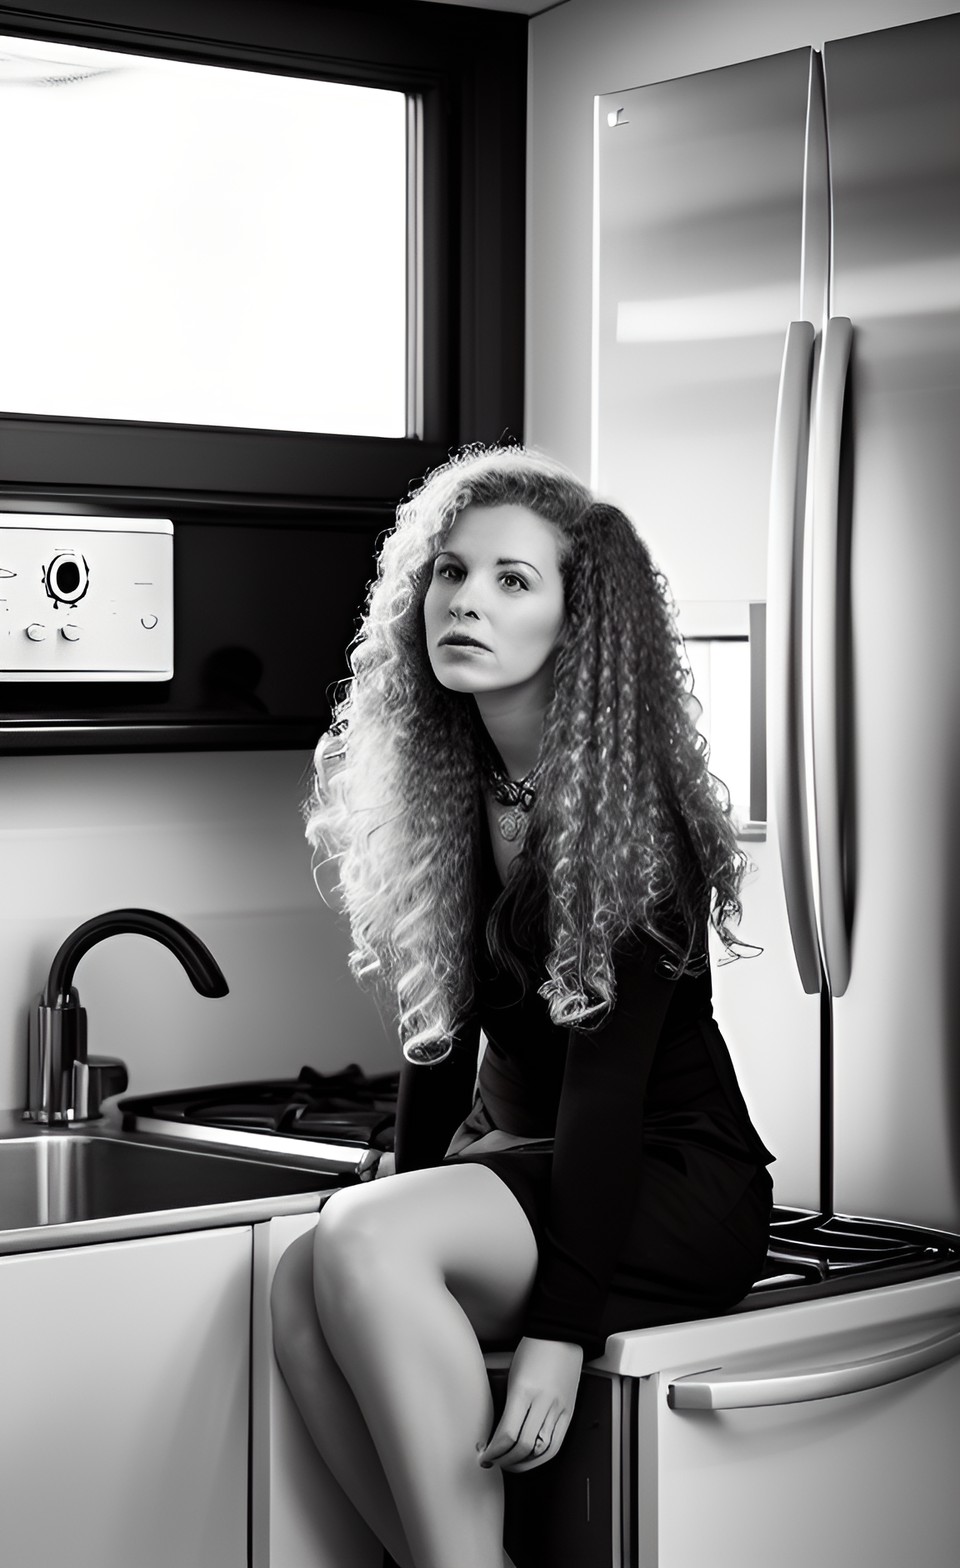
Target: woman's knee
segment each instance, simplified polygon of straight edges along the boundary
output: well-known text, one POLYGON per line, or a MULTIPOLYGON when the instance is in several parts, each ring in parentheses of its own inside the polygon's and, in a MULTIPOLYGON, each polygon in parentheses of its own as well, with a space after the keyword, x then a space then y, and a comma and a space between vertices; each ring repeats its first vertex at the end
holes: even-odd
POLYGON ((314 1286, 318 1296, 326 1279, 341 1286, 362 1285, 377 1275, 395 1276, 398 1266, 406 1273, 430 1273, 441 1277, 451 1256, 464 1248, 463 1231, 467 1216, 450 1191, 450 1177, 441 1170, 432 1169, 342 1190, 329 1199, 319 1214, 314 1239, 314 1286))
MULTIPOLYGON (((316 1307, 321 1316, 332 1307, 349 1310, 352 1302, 369 1298, 380 1275, 388 1276, 395 1270, 398 1245, 404 1251, 397 1225, 390 1224, 383 1205, 369 1200, 370 1188, 344 1189, 320 1211, 312 1245, 312 1289, 316 1307)), ((406 1267, 416 1267, 416 1258, 405 1250, 406 1267)))
POLYGON ((521 1207, 499 1179, 480 1165, 419 1171, 336 1193, 320 1213, 314 1241, 314 1293, 321 1324, 381 1310, 380 1305, 406 1286, 424 1292, 434 1287, 449 1291, 477 1325, 503 1321, 527 1295, 537 1267, 537 1244, 521 1207))

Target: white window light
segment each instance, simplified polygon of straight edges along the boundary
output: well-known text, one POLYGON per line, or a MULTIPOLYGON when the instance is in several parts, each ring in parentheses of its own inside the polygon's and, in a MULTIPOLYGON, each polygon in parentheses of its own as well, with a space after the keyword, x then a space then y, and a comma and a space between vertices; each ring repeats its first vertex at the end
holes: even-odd
POLYGON ((4 160, 5 234, 0 259, 4 338, 0 367, 0 409, 20 413, 394 437, 408 434, 407 101, 403 92, 4 37, 0 39, 0 142, 10 153, 4 160))

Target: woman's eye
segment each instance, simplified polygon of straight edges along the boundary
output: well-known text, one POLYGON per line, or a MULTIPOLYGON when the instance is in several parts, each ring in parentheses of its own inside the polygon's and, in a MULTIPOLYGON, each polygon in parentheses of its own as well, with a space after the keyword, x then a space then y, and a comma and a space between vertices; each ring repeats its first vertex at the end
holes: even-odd
POLYGON ((449 562, 435 564, 435 576, 439 578, 445 578, 449 580, 455 580, 460 574, 460 568, 453 563, 449 562))
MULTIPOLYGON (((500 582, 506 586, 512 585, 516 585, 516 588, 526 590, 528 585, 524 579, 517 574, 510 572, 502 574, 500 582)), ((510 590, 515 592, 515 589, 510 590)))

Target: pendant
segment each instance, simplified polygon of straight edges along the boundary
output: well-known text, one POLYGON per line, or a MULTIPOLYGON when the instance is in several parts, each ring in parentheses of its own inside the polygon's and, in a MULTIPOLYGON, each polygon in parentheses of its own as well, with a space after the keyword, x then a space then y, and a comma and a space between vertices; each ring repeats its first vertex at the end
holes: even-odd
POLYGON ((522 838, 525 832, 527 820, 523 811, 517 808, 513 808, 498 816, 499 832, 506 841, 512 842, 522 838))

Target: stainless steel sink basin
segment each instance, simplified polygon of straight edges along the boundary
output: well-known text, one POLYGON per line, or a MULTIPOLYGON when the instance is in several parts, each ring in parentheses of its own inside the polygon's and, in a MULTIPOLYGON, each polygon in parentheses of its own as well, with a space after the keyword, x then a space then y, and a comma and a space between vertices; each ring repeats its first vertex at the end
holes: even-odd
POLYGON ((326 1190, 337 1183, 328 1173, 307 1167, 293 1167, 178 1148, 146 1145, 94 1134, 56 1133, 0 1140, 0 1232, 24 1231, 46 1226, 73 1225, 173 1210, 195 1210, 326 1190))

